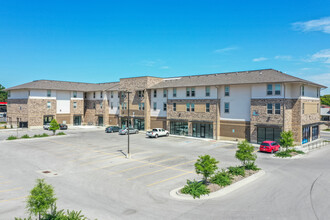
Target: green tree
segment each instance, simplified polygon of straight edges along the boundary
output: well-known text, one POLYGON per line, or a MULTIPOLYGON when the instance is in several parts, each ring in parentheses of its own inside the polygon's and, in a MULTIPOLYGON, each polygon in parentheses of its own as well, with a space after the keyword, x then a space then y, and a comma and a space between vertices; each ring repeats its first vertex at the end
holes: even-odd
POLYGON ((330 94, 326 95, 320 97, 321 103, 321 104, 330 106, 330 94))
POLYGON ((58 130, 60 128, 58 123, 57 123, 56 119, 53 119, 50 124, 49 130, 52 130, 53 131, 53 135, 55 135, 56 130, 58 130))
POLYGON ((218 169, 217 164, 220 162, 216 160, 216 159, 209 156, 209 155, 205 155, 203 156, 199 156, 199 158, 195 164, 195 169, 197 174, 202 174, 203 176, 203 182, 205 183, 207 182, 209 177, 214 174, 217 169, 218 169))
POLYGON ((7 102, 7 92, 5 91, 1 91, 5 89, 5 87, 0 84, 0 102, 7 102))
POLYGON ((37 183, 35 187, 31 190, 30 194, 28 197, 27 201, 27 205, 26 207, 30 214, 31 215, 38 216, 38 219, 40 220, 42 216, 47 214, 47 210, 54 206, 56 199, 54 194, 54 190, 52 186, 46 183, 45 183, 44 179, 37 179, 37 183))
POLYGON ((281 132, 281 134, 280 145, 285 148, 286 148, 286 152, 287 151, 289 147, 293 147, 294 146, 293 141, 294 143, 293 135, 292 131, 285 131, 281 132))
POLYGON ((244 140, 238 144, 238 149, 236 152, 235 157, 243 163, 241 164, 245 167, 247 165, 253 164, 257 157, 258 156, 254 153, 254 148, 248 141, 244 140))

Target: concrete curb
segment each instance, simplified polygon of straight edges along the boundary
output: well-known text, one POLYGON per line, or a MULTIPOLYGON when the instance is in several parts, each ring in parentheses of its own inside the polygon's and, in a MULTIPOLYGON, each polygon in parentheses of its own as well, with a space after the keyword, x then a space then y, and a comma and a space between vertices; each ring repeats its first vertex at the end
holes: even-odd
POLYGON ((51 139, 55 138, 64 137, 73 136, 73 134, 68 134, 64 135, 58 135, 52 136, 54 135, 50 135, 47 137, 40 137, 32 138, 34 137, 28 138, 20 138, 12 140, 5 140, 7 139, 0 141, 1 142, 5 142, 3 143, 9 142, 7 143, 14 142, 18 142, 27 141, 38 140, 43 139, 41 140, 47 139, 51 139))
POLYGON ((210 195, 204 195, 199 198, 194 199, 192 196, 184 194, 181 194, 180 191, 182 188, 182 187, 175 189, 170 192, 170 196, 171 196, 176 199, 183 200, 188 200, 195 201, 211 199, 221 197, 226 195, 250 183, 256 180, 261 177, 265 174, 265 170, 261 170, 257 173, 253 174, 253 175, 243 179, 242 180, 217 191, 209 194, 210 195))

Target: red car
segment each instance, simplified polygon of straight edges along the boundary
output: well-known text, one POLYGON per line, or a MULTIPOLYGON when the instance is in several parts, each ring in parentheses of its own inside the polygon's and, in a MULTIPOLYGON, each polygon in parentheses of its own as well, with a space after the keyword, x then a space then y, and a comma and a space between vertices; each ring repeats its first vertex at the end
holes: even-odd
POLYGON ((262 152, 268 152, 272 153, 276 152, 280 150, 280 146, 277 142, 273 141, 263 141, 260 145, 260 149, 258 149, 262 152))

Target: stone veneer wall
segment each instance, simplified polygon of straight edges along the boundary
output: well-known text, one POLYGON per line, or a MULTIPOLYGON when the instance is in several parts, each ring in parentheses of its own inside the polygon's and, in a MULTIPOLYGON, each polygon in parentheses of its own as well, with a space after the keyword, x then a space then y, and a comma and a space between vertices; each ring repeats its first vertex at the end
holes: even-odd
POLYGON ((21 118, 19 119, 24 122, 28 121, 28 99, 8 99, 7 107, 7 111, 8 123, 14 126, 18 125, 17 124, 17 118, 21 118))
MULTIPOLYGON (((103 113, 104 109, 100 107, 103 100, 85 100, 85 111, 84 124, 89 125, 89 124, 96 125, 98 124, 98 116, 103 116, 103 113), (95 109, 93 108, 94 104, 95 102, 95 109)), ((104 108, 104 103, 103 106, 104 108)))
POLYGON ((28 122, 29 127, 32 126, 43 126, 43 117, 47 115, 56 117, 56 100, 54 99, 28 99, 28 116, 29 124, 28 122), (48 109, 47 106, 47 102, 50 102, 51 104, 51 108, 48 109))

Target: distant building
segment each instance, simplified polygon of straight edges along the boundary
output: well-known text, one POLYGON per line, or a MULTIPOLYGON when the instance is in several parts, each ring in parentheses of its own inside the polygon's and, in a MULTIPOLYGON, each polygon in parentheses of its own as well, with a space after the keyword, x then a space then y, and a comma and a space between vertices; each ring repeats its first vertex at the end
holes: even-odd
POLYGON ((0 122, 5 122, 7 117, 7 102, 0 102, 0 122))
POLYGON ((330 121, 330 106, 322 105, 321 108, 321 121, 330 121))
POLYGON ((273 69, 258 70, 224 73, 165 78, 147 76, 143 77, 123 78, 119 82, 107 83, 85 83, 43 80, 39 80, 8 88, 8 121, 14 125, 16 121, 25 122, 29 127, 42 125, 56 118, 58 122, 70 125, 108 125, 131 126, 140 130, 146 130, 160 127, 169 130, 170 134, 215 139, 245 139, 255 143, 259 143, 265 140, 279 140, 281 131, 292 130, 296 144, 306 143, 319 138, 320 112, 320 90, 326 86, 292 76, 273 69), (128 103, 127 90, 131 98, 128 103), (129 113, 130 117, 128 121, 128 105, 130 108, 129 113))

